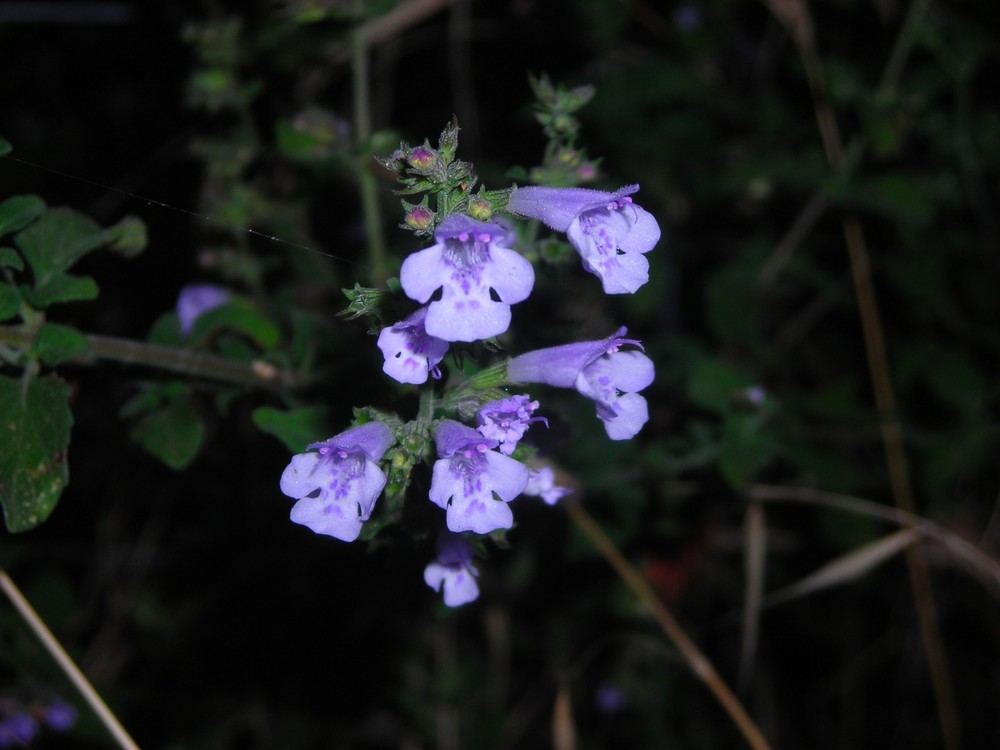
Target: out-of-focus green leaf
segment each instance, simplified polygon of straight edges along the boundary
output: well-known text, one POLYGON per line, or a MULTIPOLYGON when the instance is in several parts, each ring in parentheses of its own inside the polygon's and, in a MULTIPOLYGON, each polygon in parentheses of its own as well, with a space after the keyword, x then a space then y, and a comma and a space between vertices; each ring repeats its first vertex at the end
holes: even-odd
POLYGON ((748 379, 737 370, 715 359, 705 357, 697 360, 692 364, 689 382, 689 396, 699 406, 707 410, 721 414, 728 413, 732 407, 734 394, 750 385, 748 379))
POLYGON ((773 458, 775 451, 774 437, 766 430, 766 423, 761 414, 733 413, 727 417, 723 425, 723 445, 719 457, 719 470, 732 487, 741 487, 753 479, 755 473, 764 467, 773 458))
POLYGON ((0 268, 9 268, 15 271, 20 271, 24 269, 24 265, 23 260, 19 254, 12 248, 8 247, 0 247, 0 268))
POLYGON ((0 284, 0 321, 4 321, 13 317, 17 314, 20 307, 20 297, 16 289, 8 285, 0 284))
POLYGON ((44 283, 27 292, 26 297, 27 301, 36 308, 43 308, 56 303, 95 299, 98 295, 99 291, 97 283, 90 277, 83 277, 70 274, 60 274, 51 277, 44 283))
POLYGON ((91 219, 75 211, 65 208, 52 208, 45 212, 38 220, 15 236, 15 241, 34 273, 36 287, 43 286, 68 269, 84 255, 104 245, 108 240, 106 233, 91 219))
POLYGON ((124 216, 115 226, 105 230, 110 249, 127 258, 135 257, 143 251, 148 243, 148 235, 145 223, 136 216, 124 216))
POLYGON ((38 332, 35 339, 33 349, 34 354, 46 365, 53 366, 72 358, 80 356, 89 351, 90 345, 85 335, 74 328, 62 324, 46 322, 38 332))
POLYGON ((44 201, 37 196, 31 195, 13 196, 0 203, 0 236, 21 230, 45 212, 46 208, 44 201))
POLYGON ((70 387, 52 375, 33 380, 24 389, 21 380, 0 376, 0 438, 4 447, 0 451, 0 499, 7 527, 12 532, 26 531, 42 523, 53 511, 68 480, 66 452, 69 443, 72 418, 68 403, 70 387))
POLYGON ((260 407, 254 411, 252 416, 255 424, 261 431, 272 435, 282 441, 291 452, 296 453, 302 452, 308 444, 325 440, 328 436, 330 413, 327 407, 312 407, 282 411, 269 407, 260 407))
POLYGON ((182 395, 168 401, 164 406, 146 414, 131 430, 131 436, 147 450, 172 469, 180 470, 186 467, 196 455, 204 438, 204 427, 187 398, 182 395))
POLYGON ((1 137, 0 138, 0 156, 6 155, 12 151, 12 147, 9 141, 1 137))
POLYGON ((280 340, 280 332, 277 326, 245 302, 235 301, 212 309, 202 314, 196 319, 188 339, 189 344, 198 344, 211 335, 223 330, 234 331, 244 334, 266 351, 275 347, 280 340))

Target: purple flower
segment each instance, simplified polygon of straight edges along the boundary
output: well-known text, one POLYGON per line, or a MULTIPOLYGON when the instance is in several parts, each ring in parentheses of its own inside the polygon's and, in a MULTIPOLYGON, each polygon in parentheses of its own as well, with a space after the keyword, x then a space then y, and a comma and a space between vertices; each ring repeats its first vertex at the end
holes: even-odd
POLYGON ((485 437, 497 441, 499 450, 503 455, 510 455, 532 422, 545 421, 542 417, 531 418, 531 414, 539 407, 539 401, 531 401, 529 396, 525 394, 490 402, 484 405, 477 414, 478 430, 485 437))
POLYGON ((427 310, 424 306, 402 321, 381 330, 377 344, 384 356, 383 371, 391 377, 401 383, 420 384, 426 382, 429 373, 436 378, 440 377, 439 364, 448 350, 448 342, 428 335, 424 327, 427 310))
POLYGON ((517 215, 538 219, 557 231, 566 232, 568 239, 581 256, 585 269, 601 278, 605 294, 632 293, 648 281, 649 264, 643 254, 651 251, 660 238, 660 229, 652 215, 632 202, 630 195, 640 188, 631 184, 613 193, 582 188, 525 187, 514 189, 507 208, 517 215))
POLYGON ((13 747, 26 747, 33 741, 39 730, 39 725, 30 715, 23 713, 10 714, 0 722, 0 748, 13 747))
POLYGON ((438 244, 412 254, 403 262, 400 273, 400 282, 405 293, 411 298, 425 304, 438 289, 442 290, 441 298, 430 303, 424 326, 428 335, 446 341, 470 342, 499 335, 508 329, 511 317, 510 306, 529 297, 534 281, 534 272, 531 264, 509 247, 513 237, 508 227, 498 223, 478 223, 464 215, 452 215, 443 221, 434 234, 438 244))
POLYGON ((176 313, 180 320, 181 332, 186 335, 190 333, 197 318, 210 310, 225 304, 230 299, 230 293, 224 288, 209 284, 187 285, 181 289, 176 306, 176 313))
POLYGON ((548 505, 554 505, 559 499, 573 493, 570 489, 554 485, 554 471, 549 467, 542 467, 537 470, 529 470, 528 484, 522 494, 540 497, 548 505))
POLYGON ((76 722, 78 715, 74 707, 62 700, 56 700, 44 709, 43 720, 45 724, 55 731, 65 731, 71 728, 76 722))
POLYGON ((440 537, 438 541, 438 554, 434 562, 430 563, 424 570, 424 581, 432 589, 439 592, 443 589, 445 604, 450 607, 457 607, 478 599, 479 589, 476 579, 478 571, 472 564, 472 552, 468 545, 459 535, 447 534, 440 537))
POLYGON ((513 516, 507 504, 524 490, 528 477, 528 469, 519 462, 492 450, 497 447, 497 441, 485 437, 475 430, 452 420, 443 420, 437 428, 435 437, 439 458, 434 464, 429 495, 431 501, 447 511, 447 526, 451 532, 472 531, 479 534, 485 534, 497 529, 507 529, 512 526, 513 516))
POLYGON ((291 521, 308 527, 317 533, 332 536, 347 542, 355 540, 359 535, 363 522, 369 518, 377 498, 386 484, 386 477, 376 463, 393 442, 393 433, 384 423, 372 422, 343 432, 323 442, 308 445, 308 453, 295 455, 281 476, 280 487, 284 494, 297 500, 290 514, 291 521))
POLYGON ((598 417, 603 421, 608 436, 614 440, 628 439, 637 434, 648 419, 647 402, 637 393, 652 383, 655 375, 652 361, 639 351, 618 351, 621 346, 627 344, 642 347, 638 341, 625 339, 626 328, 622 327, 613 336, 602 340, 576 343, 529 352, 514 358, 508 363, 507 380, 514 383, 543 383, 559 387, 573 387, 596 402, 598 417))

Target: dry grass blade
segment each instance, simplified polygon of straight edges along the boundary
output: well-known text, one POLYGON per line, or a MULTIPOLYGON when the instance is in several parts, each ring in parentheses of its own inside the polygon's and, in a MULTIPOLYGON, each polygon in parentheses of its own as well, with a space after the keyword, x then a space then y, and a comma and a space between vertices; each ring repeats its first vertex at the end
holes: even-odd
POLYGON ((568 689, 564 687, 557 692, 553 709, 552 726, 553 750, 577 750, 576 732, 572 712, 571 700, 568 689))
POLYGON ((745 692, 752 674, 757 645, 764 586, 767 542, 766 533, 766 521, 764 511, 759 503, 752 503, 748 506, 745 528, 745 593, 741 647, 741 657, 738 684, 739 693, 745 692))
POLYGON ((814 593, 821 590, 855 580, 863 576, 920 538, 921 532, 914 528, 900 530, 872 542, 863 545, 819 568, 815 572, 795 583, 768 596, 764 602, 770 606, 814 593))
POLYGON ((787 501, 820 505, 844 511, 883 519, 904 526, 916 528, 927 538, 938 542, 949 551, 956 565, 976 579, 995 597, 1000 599, 1000 563, 958 535, 925 518, 867 500, 805 487, 790 487, 767 485, 753 485, 748 490, 748 495, 753 499, 763 501, 787 501))

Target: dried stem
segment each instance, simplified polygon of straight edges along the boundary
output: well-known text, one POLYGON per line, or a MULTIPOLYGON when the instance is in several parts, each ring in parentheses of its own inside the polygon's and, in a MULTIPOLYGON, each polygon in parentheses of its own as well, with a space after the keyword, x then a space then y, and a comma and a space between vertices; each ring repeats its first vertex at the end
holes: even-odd
MULTIPOLYGON (((879 415, 882 439, 893 497, 897 508, 909 514, 914 512, 913 492, 892 383, 865 235, 860 220, 853 214, 843 219, 843 228, 855 290, 876 408, 879 415)), ((921 634, 938 706, 945 745, 950 750, 961 749, 961 733, 945 653, 943 648, 925 552, 921 543, 907 547, 906 556, 921 634)), ((771 0, 770 7, 789 30, 798 48, 812 93, 818 127, 827 159, 836 175, 844 176, 846 169, 845 151, 831 103, 822 64, 812 35, 804 1, 787 0, 781 3, 771 0)), ((897 44, 882 83, 887 86, 895 85, 910 44, 902 38, 897 44)), ((916 0, 905 24, 903 38, 913 34, 922 9, 921 1, 916 0)))
POLYGON ((12 580, 4 570, 0 568, 0 587, 12 603, 26 623, 94 711, 116 741, 119 747, 129 750, 138 750, 138 746, 108 707, 86 677, 77 666, 12 580))
POLYGON ((561 503, 578 528, 582 531, 616 572, 642 601, 695 675, 707 686, 737 726, 742 735, 754 750, 770 750, 770 745, 735 695, 702 652, 689 637, 635 567, 631 565, 599 525, 582 507, 577 501, 566 500, 561 503))

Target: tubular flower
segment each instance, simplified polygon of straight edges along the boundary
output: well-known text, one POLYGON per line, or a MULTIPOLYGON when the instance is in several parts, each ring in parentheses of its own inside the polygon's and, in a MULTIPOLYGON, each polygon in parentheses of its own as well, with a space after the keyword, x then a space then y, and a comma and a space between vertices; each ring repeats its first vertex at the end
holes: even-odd
POLYGON ((499 223, 478 223, 466 216, 456 214, 445 219, 435 232, 436 245, 412 254, 403 262, 400 273, 400 283, 408 297, 425 304, 438 289, 442 289, 441 298, 430 303, 425 322, 426 334, 450 342, 470 342, 496 336, 506 331, 511 319, 510 305, 524 300, 529 296, 534 282, 534 272, 530 263, 508 247, 514 237, 508 227, 499 223))
POLYGON ((596 402, 598 417, 603 421, 608 436, 614 440, 629 439, 638 433, 648 420, 648 408, 646 400, 637 393, 653 383, 655 375, 653 362, 640 351, 618 351, 621 346, 628 344, 642 348, 638 341, 623 338, 628 330, 623 326, 612 336, 603 340, 577 343, 533 351, 514 358, 508 363, 507 377, 511 383, 540 383, 567 388, 571 387, 596 402))
POLYGON ((437 428, 435 437, 439 459, 434 464, 429 497, 431 501, 446 511, 447 527, 452 532, 472 531, 479 534, 486 534, 497 529, 510 529, 514 519, 507 504, 524 491, 528 478, 528 470, 522 463, 496 452, 497 441, 485 437, 475 430, 452 420, 443 420, 437 428))
POLYGON ((547 421, 541 417, 530 417, 539 406, 539 401, 531 401, 529 396, 525 394, 490 402, 484 405, 477 414, 478 430, 483 436, 497 441, 499 451, 505 455, 510 455, 532 422, 547 421))
POLYGON ((540 497, 547 505, 555 505, 562 497, 572 494, 572 490, 556 485, 553 468, 545 466, 535 470, 529 469, 529 479, 523 494, 540 497))
POLYGON ((309 445, 306 453, 295 455, 281 476, 280 488, 285 495, 297 499, 290 516, 292 521, 308 527, 317 533, 332 536, 347 542, 353 541, 359 536, 363 522, 369 518, 378 497, 386 483, 386 477, 376 463, 394 441, 392 431, 382 422, 373 422, 344 431, 324 442, 309 445))
POLYGON ((429 374, 436 378, 440 378, 440 371, 437 365, 442 361, 449 347, 448 342, 428 335, 424 325, 428 310, 424 306, 402 321, 381 330, 377 343, 384 356, 383 371, 391 377, 401 383, 420 384, 426 382, 429 374))
POLYGON ((441 537, 438 542, 438 554, 434 562, 430 563, 424 570, 424 581, 432 589, 439 592, 443 589, 444 603, 450 607, 457 607, 478 599, 479 589, 476 579, 478 571, 472 564, 472 552, 468 545, 460 536, 449 534, 441 537))
POLYGON ((538 219, 555 230, 564 232, 581 257, 585 269, 599 277, 606 294, 633 293, 649 280, 649 263, 643 255, 654 248, 661 236, 660 228, 652 215, 632 202, 631 195, 639 189, 639 185, 629 185, 613 193, 583 188, 557 188, 530 186, 514 189, 507 209, 518 215, 538 219))

